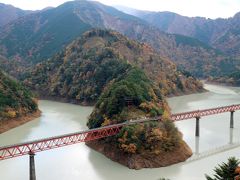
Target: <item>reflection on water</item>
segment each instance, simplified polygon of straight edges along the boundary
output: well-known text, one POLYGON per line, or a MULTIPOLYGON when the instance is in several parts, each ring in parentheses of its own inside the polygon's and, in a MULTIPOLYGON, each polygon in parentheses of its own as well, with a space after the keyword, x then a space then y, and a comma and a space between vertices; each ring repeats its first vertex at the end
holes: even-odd
POLYGON ((214 92, 215 94, 228 95, 239 95, 239 89, 237 88, 228 87, 226 86, 227 87, 223 86, 219 86, 207 84, 206 85, 205 83, 204 88, 211 92, 214 92))
POLYGON ((234 130, 233 128, 229 128, 229 143, 225 145, 212 148, 200 153, 199 151, 199 147, 200 137, 195 137, 195 150, 192 157, 187 160, 189 162, 194 160, 198 160, 216 154, 226 151, 236 148, 240 147, 240 141, 233 142, 233 134, 234 130))
POLYGON ((199 137, 195 137, 195 152, 194 152, 197 156, 199 153, 199 137))
MULTIPOLYGON (((234 115, 235 124, 233 129, 229 129, 230 117, 230 113, 226 113, 217 115, 204 117, 200 119, 200 138, 195 138, 195 119, 182 121, 175 123, 183 134, 184 139, 192 149, 194 153, 191 159, 186 162, 166 167, 153 169, 131 170, 121 165, 106 158, 102 155, 90 149, 83 143, 75 145, 38 153, 35 157, 37 178, 47 180, 55 179, 62 180, 77 180, 81 179, 88 180, 130 180, 134 179, 143 180, 157 180, 162 177, 170 178, 172 180, 204 180, 204 174, 211 174, 213 168, 219 163, 226 160, 231 156, 235 156, 240 157, 240 112, 235 112, 234 115)), ((40 101, 40 108, 43 112, 41 117, 24 125, 7 132, 0 135, 0 146, 15 143, 78 131, 86 129, 86 121, 93 108, 49 101, 40 101)), ((177 97, 169 98, 168 101, 174 113, 199 109, 204 109, 219 106, 223 106, 235 104, 239 104, 240 100, 240 88, 227 87, 212 85, 204 85, 208 92, 177 97)), ((5 180, 28 179, 28 157, 25 156, 0 162, 1 180, 5 180)))
POLYGON ((233 128, 230 128, 229 131, 229 135, 230 133, 229 138, 229 144, 233 144, 233 128))

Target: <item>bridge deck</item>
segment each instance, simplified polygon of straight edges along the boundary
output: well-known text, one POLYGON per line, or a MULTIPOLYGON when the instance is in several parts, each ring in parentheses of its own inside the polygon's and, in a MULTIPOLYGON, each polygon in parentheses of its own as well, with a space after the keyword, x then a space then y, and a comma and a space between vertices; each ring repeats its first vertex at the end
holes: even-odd
POLYGON ((173 114, 171 117, 173 121, 178 121, 182 120, 191 119, 196 117, 200 117, 212 115, 217 114, 228 112, 231 112, 235 111, 240 110, 240 104, 236 105, 235 105, 220 107, 214 108, 201 110, 197 110, 193 111, 180 113, 176 114, 173 114))
MULTIPOLYGON (((154 118, 147 118, 139 119, 132 121, 128 121, 124 123, 106 126, 104 127, 93 129, 88 130, 74 133, 42 139, 29 142, 18 144, 2 147, 0 147, 0 160, 3 160, 20 156, 26 155, 30 153, 34 153, 47 150, 75 144, 77 143, 90 141, 118 134, 123 126, 138 123, 161 120, 161 117, 156 117, 154 118)), ((173 121, 178 121, 188 119, 216 114, 227 112, 232 112, 240 109, 240 103, 239 105, 235 105, 215 108, 188 112, 173 114, 171 117, 173 121)))

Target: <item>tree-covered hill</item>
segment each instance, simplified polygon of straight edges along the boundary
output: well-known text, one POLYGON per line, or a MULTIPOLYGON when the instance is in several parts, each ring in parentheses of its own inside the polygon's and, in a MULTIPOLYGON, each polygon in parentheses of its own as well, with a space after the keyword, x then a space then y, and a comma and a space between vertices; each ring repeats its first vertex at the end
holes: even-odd
POLYGON ((19 83, 9 77, 4 72, 0 70, 0 120, 7 119, 9 119, 23 116, 37 111, 38 107, 36 102, 33 98, 33 97, 32 93, 19 83))
POLYGON ((144 72, 138 68, 130 66, 126 72, 117 78, 106 87, 97 102, 95 106, 95 110, 90 117, 88 124, 88 128, 94 128, 101 127, 101 125, 107 125, 116 123, 120 123, 129 119, 136 119, 142 116, 150 116, 154 117, 169 113, 168 109, 166 104, 164 108, 164 97, 161 93, 158 87, 154 86, 150 79, 146 76, 144 72), (128 103, 131 105, 131 110, 129 110, 128 103))
POLYGON ((208 78, 209 83, 210 82, 223 84, 233 86, 240 86, 240 72, 238 71, 225 76, 222 76, 214 78, 208 78))
POLYGON ((135 124, 124 126, 118 135, 94 141, 88 142, 87 145, 102 153, 111 159, 120 163, 130 168, 138 169, 143 168, 153 168, 165 166, 186 160, 192 154, 189 148, 182 139, 181 135, 173 122, 169 120, 169 109, 165 99, 160 90, 145 74, 142 70, 136 67, 129 67, 127 71, 114 80, 106 86, 96 104, 94 110, 90 116, 87 124, 89 128, 96 128, 123 122, 132 121, 139 118, 161 116, 164 120, 156 122, 148 122, 141 124, 135 124))
POLYGON ((203 90, 201 83, 191 76, 189 74, 186 76, 177 69, 174 63, 165 58, 160 57, 149 45, 131 40, 115 31, 101 30, 96 29, 89 31, 66 47, 63 51, 57 54, 53 58, 38 64, 34 68, 29 70, 25 75, 25 84, 45 95, 59 97, 80 102, 96 102, 102 91, 107 84, 124 73, 132 66, 136 66, 142 69, 152 81, 154 81, 161 91, 163 95, 179 94, 184 93, 198 92, 203 90))
POLYGON ((1 55, 0 56, 0 69, 4 70, 8 74, 12 76, 17 78, 17 77, 25 71, 29 66, 29 64, 23 61, 20 61, 12 59, 11 60, 1 55))
MULTIPOLYGON (((191 38, 185 37, 180 37, 175 35, 162 32, 145 21, 131 15, 126 14, 112 7, 93 1, 78 0, 80 1, 71 1, 54 8, 44 11, 37 12, 23 17, 3 27, 0 31, 0 53, 10 59, 14 59, 18 61, 25 61, 29 64, 35 64, 49 58, 59 51, 78 36, 92 28, 99 28, 115 30, 123 34, 132 39, 149 44, 162 56, 174 61, 181 67, 188 70, 194 75, 202 77, 210 75, 219 75, 222 73, 221 62, 225 61, 226 57, 218 54, 216 50, 196 41, 191 38)), ((229 67, 235 67, 234 65, 228 62, 229 67)))

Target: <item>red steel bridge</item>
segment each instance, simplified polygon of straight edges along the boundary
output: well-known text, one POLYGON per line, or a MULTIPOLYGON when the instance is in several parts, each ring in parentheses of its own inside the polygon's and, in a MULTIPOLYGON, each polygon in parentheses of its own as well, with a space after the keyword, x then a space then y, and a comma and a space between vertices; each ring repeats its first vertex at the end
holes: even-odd
MULTIPOLYGON (((38 152, 52 149, 70 145, 83 142, 86 142, 118 134, 122 127, 128 125, 137 123, 141 123, 151 121, 157 121, 161 120, 161 117, 156 117, 154 118, 145 118, 136 120, 132 120, 119 124, 111 125, 99 128, 68 134, 33 141, 20 144, 13 145, 2 147, 0 147, 0 160, 3 160, 20 156, 37 153, 38 152)), ((233 115, 234 111, 240 110, 240 104, 234 105, 214 108, 187 112, 179 113, 171 115, 171 119, 174 121, 179 121, 189 119, 196 118, 196 136, 199 136, 199 121, 200 117, 229 112, 231 112, 230 121, 230 128, 233 128, 233 115)))
POLYGON ((201 110, 197 110, 188 112, 185 112, 171 115, 171 119, 174 121, 178 121, 182 120, 191 119, 193 118, 207 116, 217 114, 228 112, 233 112, 239 110, 240 110, 240 104, 236 105, 233 105, 221 107, 214 108, 201 110))
MULTIPOLYGON (((36 180, 35 166, 34 157, 35 153, 43 151, 70 145, 78 143, 91 141, 106 137, 113 136, 119 133, 122 127, 133 124, 138 123, 142 123, 152 121, 161 121, 161 117, 156 117, 154 118, 146 118, 134 120, 130 120, 123 123, 112 125, 107 126, 103 127, 74 133, 42 139, 37 140, 20 144, 10 145, 11 146, 0 147, 0 161, 3 160, 20 156, 27 155, 30 157, 29 162, 30 167, 29 170, 29 176, 30 180, 36 180)), ((228 112, 230 112, 230 128, 233 128, 234 124, 233 116, 235 111, 240 110, 240 104, 238 105, 234 105, 214 108, 187 112, 175 114, 171 115, 172 121, 179 121, 189 119, 196 118, 196 127, 195 134, 198 138, 199 134, 200 125, 199 121, 201 117, 206 116, 228 112)))

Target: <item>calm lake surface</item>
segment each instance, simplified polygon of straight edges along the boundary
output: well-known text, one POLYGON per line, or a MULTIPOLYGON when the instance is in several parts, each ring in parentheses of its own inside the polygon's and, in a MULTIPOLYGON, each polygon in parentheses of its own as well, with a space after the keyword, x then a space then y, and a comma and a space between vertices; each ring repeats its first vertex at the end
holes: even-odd
MULTIPOLYGON (((167 167, 153 169, 131 170, 108 159, 102 155, 88 148, 84 143, 47 151, 38 153, 35 157, 37 180, 77 180, 81 179, 86 180, 131 180, 135 179, 140 180, 158 180, 162 177, 170 178, 172 180, 204 180, 204 173, 211 174, 214 166, 223 161, 226 161, 231 155, 240 158, 240 111, 233 114, 235 122, 233 131, 229 127, 230 113, 204 117, 200 121, 200 138, 195 138, 195 119, 187 120, 175 123, 183 134, 185 140, 195 153, 187 162, 181 163, 167 167)), ((24 142, 31 140, 69 133, 87 129, 86 124, 87 118, 93 109, 92 107, 84 107, 75 105, 44 100, 40 102, 40 108, 42 112, 42 116, 28 123, 0 135, 0 146, 24 142)), ((240 103, 240 88, 228 87, 206 84, 205 87, 209 92, 178 97, 169 98, 168 101, 172 109, 173 113, 230 105, 240 103)), ((0 180, 24 180, 29 179, 28 173, 29 165, 29 160, 27 156, 1 161, 0 162, 0 180)))

